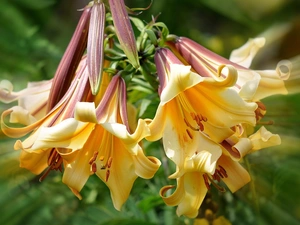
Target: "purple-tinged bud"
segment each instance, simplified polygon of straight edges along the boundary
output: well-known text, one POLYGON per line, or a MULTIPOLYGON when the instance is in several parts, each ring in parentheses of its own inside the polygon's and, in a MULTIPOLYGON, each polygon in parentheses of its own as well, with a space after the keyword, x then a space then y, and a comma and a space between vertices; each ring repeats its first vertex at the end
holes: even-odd
POLYGON ((68 89, 74 76, 76 70, 83 55, 86 48, 87 42, 87 31, 91 12, 90 7, 85 7, 80 19, 78 23, 75 31, 63 56, 61 60, 54 76, 53 83, 50 91, 48 104, 47 109, 48 112, 55 106, 64 95, 68 89))
POLYGON ((139 67, 138 51, 137 53, 137 51, 136 42, 134 34, 126 8, 124 1, 125 0, 109 0, 109 3, 112 16, 118 39, 122 48, 128 59, 135 69, 139 67))
POLYGON ((92 94, 95 95, 98 93, 101 81, 103 68, 104 50, 104 40, 105 18, 106 17, 105 10, 105 5, 101 0, 100 2, 94 2, 91 11, 91 16, 88 35, 87 50, 87 61, 89 74, 89 78, 92 94))
POLYGON ((188 38, 184 37, 178 37, 174 45, 175 48, 188 64, 190 64, 195 71, 199 74, 204 77, 214 77, 218 73, 218 69, 220 65, 224 64, 225 65, 231 65, 238 69, 247 69, 213 52, 202 46, 196 42, 188 38))

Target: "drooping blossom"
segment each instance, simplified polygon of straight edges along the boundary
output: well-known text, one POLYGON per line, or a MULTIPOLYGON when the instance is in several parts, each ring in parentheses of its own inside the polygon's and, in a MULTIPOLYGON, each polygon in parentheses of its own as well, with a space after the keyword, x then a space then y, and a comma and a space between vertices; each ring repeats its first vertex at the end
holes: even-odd
POLYGON ((226 77, 226 73, 218 73, 218 68, 222 65, 232 65, 237 71, 237 82, 232 88, 236 89, 244 100, 256 102, 271 95, 293 93, 300 91, 296 88, 299 81, 300 70, 299 66, 300 58, 296 57, 290 60, 283 60, 278 63, 276 68, 272 70, 254 70, 250 69, 252 61, 259 49, 263 47, 265 43, 265 39, 263 37, 251 39, 244 45, 238 49, 234 50, 231 54, 229 60, 211 51, 192 40, 185 37, 179 37, 173 42, 169 42, 168 44, 176 55, 185 63, 192 66, 195 71, 205 77, 226 77))
POLYGON ((140 120, 135 131, 130 133, 126 107, 126 89, 124 80, 117 75, 112 78, 102 99, 95 109, 95 102, 81 102, 77 104, 74 118, 67 119, 55 126, 43 128, 31 149, 36 152, 38 149, 53 148, 60 149, 61 156, 64 160, 64 167, 63 182, 70 187, 74 193, 81 199, 80 191, 91 174, 95 174, 109 187, 114 206, 119 210, 129 196, 133 184, 137 177, 141 177, 147 179, 152 178, 160 165, 160 161, 154 157, 146 157, 139 143, 145 136, 149 135, 150 132, 145 121, 140 120))

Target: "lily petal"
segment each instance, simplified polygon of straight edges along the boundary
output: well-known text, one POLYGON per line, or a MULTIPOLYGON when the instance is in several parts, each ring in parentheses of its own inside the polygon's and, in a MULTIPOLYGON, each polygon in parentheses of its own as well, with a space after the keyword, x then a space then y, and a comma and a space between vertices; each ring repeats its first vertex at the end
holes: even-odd
POLYGON ((263 47, 265 43, 265 38, 261 37, 259 38, 249 39, 248 42, 244 44, 244 45, 237 49, 232 51, 231 56, 230 54, 229 60, 231 61, 247 68, 249 68, 252 62, 252 61, 259 49, 263 47))
POLYGON ((174 193, 167 197, 165 195, 167 190, 174 186, 165 186, 160 190, 160 194, 166 204, 172 206, 178 205, 176 212, 178 216, 184 215, 188 217, 193 218, 198 215, 198 210, 207 192, 207 188, 206 187, 201 173, 195 172, 191 173, 188 173, 181 177, 177 179, 177 187, 174 193))
POLYGON ((223 154, 219 159, 218 161, 218 165, 221 165, 225 170, 227 174, 227 177, 222 179, 231 191, 231 192, 235 192, 245 185, 246 184, 251 180, 249 173, 240 165, 240 163, 233 161, 230 157, 223 154))
POLYGON ((266 129, 265 127, 261 127, 257 132, 249 137, 250 140, 253 146, 252 150, 254 151, 257 150, 264 148, 273 146, 282 144, 281 143, 281 140, 279 135, 275 134, 273 134, 266 129))

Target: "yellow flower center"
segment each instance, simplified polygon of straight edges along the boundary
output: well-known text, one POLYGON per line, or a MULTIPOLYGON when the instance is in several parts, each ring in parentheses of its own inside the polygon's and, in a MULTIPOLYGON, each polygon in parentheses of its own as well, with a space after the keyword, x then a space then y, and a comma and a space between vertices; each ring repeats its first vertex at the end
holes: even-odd
POLYGON ((193 133, 190 131, 198 131, 202 132, 204 131, 204 127, 203 122, 207 122, 207 118, 204 116, 196 112, 195 111, 188 101, 183 93, 182 93, 177 96, 178 101, 177 102, 183 117, 184 123, 185 123, 187 127, 185 131, 190 139, 193 139, 193 133))

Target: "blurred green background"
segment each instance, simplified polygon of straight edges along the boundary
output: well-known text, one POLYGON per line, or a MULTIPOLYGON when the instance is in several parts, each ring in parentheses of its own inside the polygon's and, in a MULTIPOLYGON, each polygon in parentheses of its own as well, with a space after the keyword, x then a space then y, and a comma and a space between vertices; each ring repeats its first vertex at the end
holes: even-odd
MULTIPOLYGON (((182 217, 178 218, 175 212, 176 208, 165 206, 158 194, 160 187, 170 183, 166 176, 170 174, 161 168, 153 180, 138 179, 128 201, 121 212, 114 210, 107 188, 96 176, 92 176, 82 191, 83 200, 79 201, 61 181, 61 172, 53 172, 40 184, 38 178, 18 167, 18 152, 13 150, 14 140, 8 139, 0 132, 0 225, 25 225, 70 224, 74 225, 135 224, 193 224, 194 221, 182 217)), ((220 0, 153 0, 151 8, 138 16, 146 22, 151 21, 152 16, 165 23, 173 34, 189 37, 227 58, 233 49, 239 47, 250 38, 263 35, 267 37, 266 47, 258 55, 254 61, 253 68, 266 69, 274 68, 278 60, 292 57, 300 54, 300 0, 228 0, 224 1, 220 0)), ((276 123, 266 127, 273 132, 280 134, 283 142, 281 146, 269 148, 251 155, 246 159, 245 164, 254 180, 233 196, 229 191, 224 194, 214 193, 215 199, 219 207, 218 215, 223 215, 234 224, 293 225, 300 224, 300 138, 300 94, 290 96, 274 96, 264 100, 268 110, 265 120, 272 120, 276 123)), ((0 80, 7 79, 14 81, 15 90, 24 88, 27 82, 52 78, 61 57, 70 39, 80 15, 79 9, 83 8, 87 2, 82 0, 0 0, 0 80)), ((138 0, 126 0, 126 4, 131 8, 147 7, 152 1, 138 0)), ((159 143, 153 143, 147 146, 147 151, 163 159, 163 153, 159 143)), ((0 102, 0 112, 11 106, 0 102)))

